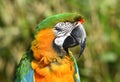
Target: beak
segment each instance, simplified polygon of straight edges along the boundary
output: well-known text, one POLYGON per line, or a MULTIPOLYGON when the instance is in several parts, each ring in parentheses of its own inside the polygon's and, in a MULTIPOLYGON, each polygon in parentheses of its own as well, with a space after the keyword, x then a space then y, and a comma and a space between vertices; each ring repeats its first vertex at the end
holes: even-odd
POLYGON ((82 24, 80 23, 78 23, 72 31, 70 35, 71 36, 68 36, 65 40, 63 44, 63 47, 65 50, 71 47, 73 47, 79 45, 80 45, 80 53, 78 57, 80 57, 82 54, 84 50, 86 43, 86 33, 84 28, 82 24))

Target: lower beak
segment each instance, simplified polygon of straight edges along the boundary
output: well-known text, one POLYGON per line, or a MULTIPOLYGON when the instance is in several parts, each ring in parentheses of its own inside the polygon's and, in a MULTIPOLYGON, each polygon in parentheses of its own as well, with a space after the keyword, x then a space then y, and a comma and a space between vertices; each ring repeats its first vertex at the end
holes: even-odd
POLYGON ((79 45, 80 45, 80 51, 79 58, 81 56, 85 48, 86 42, 86 33, 83 26, 81 25, 83 24, 78 24, 72 31, 70 36, 68 36, 65 40, 63 44, 63 47, 65 50, 71 47, 73 47, 79 45))

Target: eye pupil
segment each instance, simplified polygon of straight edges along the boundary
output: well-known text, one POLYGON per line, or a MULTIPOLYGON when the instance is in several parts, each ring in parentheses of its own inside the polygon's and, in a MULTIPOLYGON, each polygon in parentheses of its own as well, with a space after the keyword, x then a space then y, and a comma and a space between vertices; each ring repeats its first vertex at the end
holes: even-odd
POLYGON ((63 31, 59 28, 55 27, 55 30, 59 31, 63 31))

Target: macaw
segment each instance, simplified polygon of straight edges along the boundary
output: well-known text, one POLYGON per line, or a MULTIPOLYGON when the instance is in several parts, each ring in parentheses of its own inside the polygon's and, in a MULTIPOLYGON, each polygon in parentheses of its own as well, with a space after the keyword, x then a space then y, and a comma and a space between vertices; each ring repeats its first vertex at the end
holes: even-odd
POLYGON ((53 16, 51 16, 45 19, 40 23, 38 25, 36 29, 35 36, 35 37, 31 44, 30 50, 25 53, 22 58, 18 66, 16 73, 16 77, 15 82, 80 82, 79 70, 77 64, 76 58, 75 57, 69 49, 70 48, 75 46, 80 45, 80 52, 79 57, 83 52, 85 47, 86 41, 86 34, 85 30, 83 26, 84 19, 80 14, 74 13, 66 13, 62 14, 58 14, 53 16))

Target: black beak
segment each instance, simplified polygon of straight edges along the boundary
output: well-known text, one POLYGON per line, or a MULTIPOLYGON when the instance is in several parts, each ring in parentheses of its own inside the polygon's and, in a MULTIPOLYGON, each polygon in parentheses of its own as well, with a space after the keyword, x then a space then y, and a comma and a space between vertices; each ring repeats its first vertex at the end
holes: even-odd
POLYGON ((68 36, 65 40, 63 44, 63 48, 66 50, 68 50, 68 48, 73 47, 79 45, 80 45, 80 51, 79 58, 81 56, 84 50, 86 43, 86 33, 83 26, 80 24, 78 24, 72 31, 70 36, 68 36))

